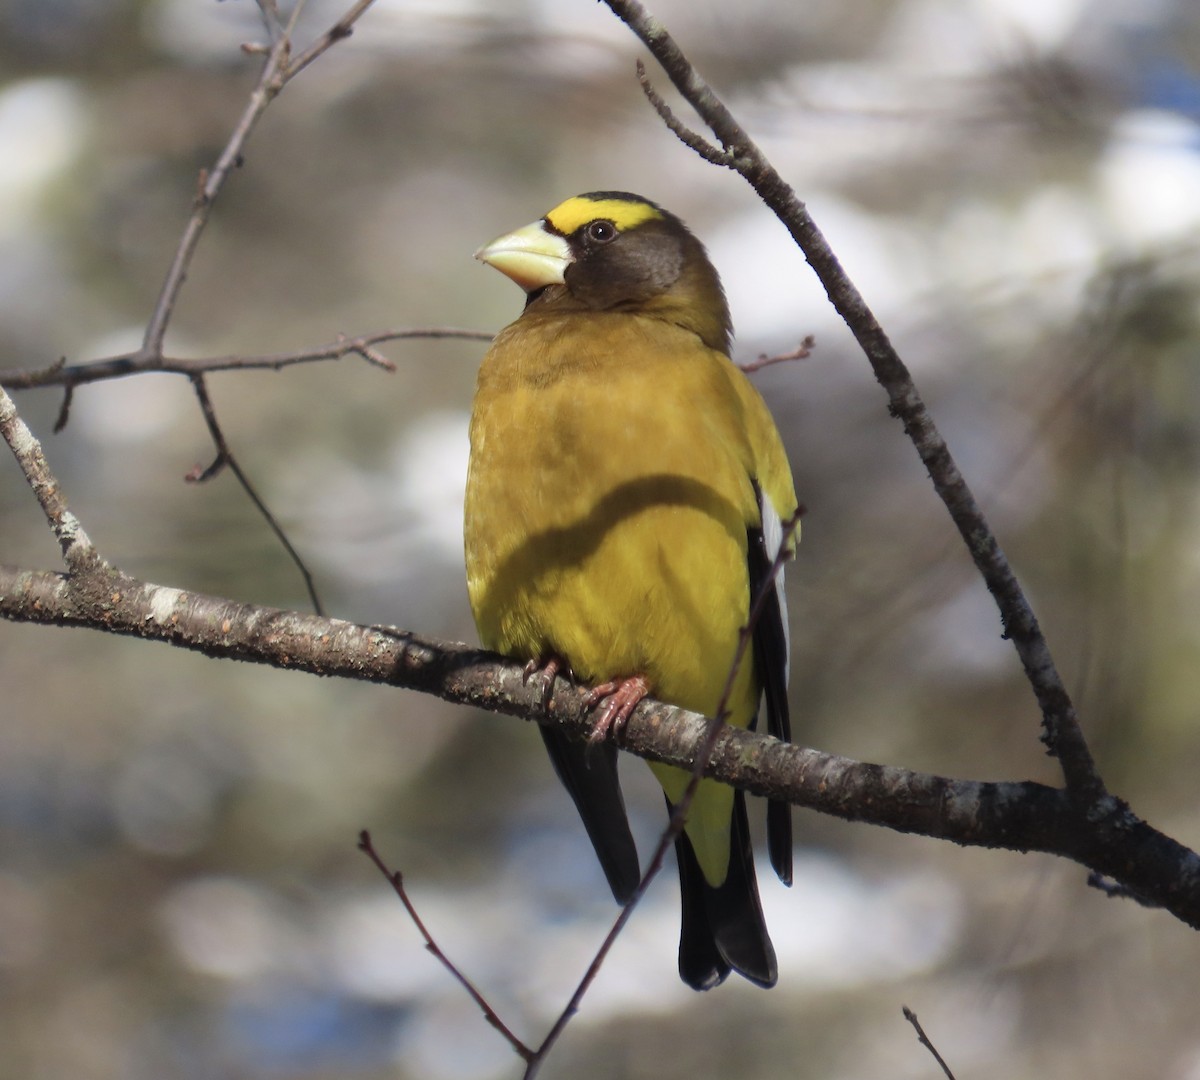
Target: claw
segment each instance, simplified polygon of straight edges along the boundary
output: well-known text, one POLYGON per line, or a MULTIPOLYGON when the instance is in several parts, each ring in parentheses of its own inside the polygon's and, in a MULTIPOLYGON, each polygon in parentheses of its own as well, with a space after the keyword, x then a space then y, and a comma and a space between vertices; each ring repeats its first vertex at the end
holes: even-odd
POLYGON ((585 697, 584 706, 589 710, 603 702, 603 707, 588 738, 589 743, 595 744, 604 741, 612 734, 620 735, 633 710, 651 691, 645 678, 639 675, 619 680, 609 681, 592 688, 585 697))
POLYGON ((543 711, 549 714, 554 681, 558 674, 565 669, 568 676, 571 672, 558 657, 551 656, 544 661, 535 659, 528 661, 524 668, 523 681, 527 684, 531 677, 540 671, 540 675, 542 684, 541 691, 543 711))

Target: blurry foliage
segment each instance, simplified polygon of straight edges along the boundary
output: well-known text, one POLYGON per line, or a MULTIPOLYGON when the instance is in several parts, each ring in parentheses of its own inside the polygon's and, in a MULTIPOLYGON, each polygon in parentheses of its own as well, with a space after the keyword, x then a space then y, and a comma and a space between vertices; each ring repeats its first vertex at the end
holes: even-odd
MULTIPOLYGON (((895 339, 1033 598, 1110 784, 1154 822, 1193 847, 1200 839, 1192 778, 1200 761, 1199 365, 1200 18, 1191 3, 874 0, 729 4, 668 1, 652 5, 799 191, 895 339)), ((353 845, 362 826, 399 865, 438 938, 526 1033, 544 1029, 613 913, 590 851, 527 726, 473 716, 417 696, 229 664, 103 636, 0 626, 0 1078, 515 1076, 517 1064, 424 953, 396 903, 353 845)), ((367 19, 273 104, 213 216, 167 343, 190 355, 288 350, 390 325, 500 326, 520 310, 513 287, 469 260, 476 245, 580 190, 624 187, 664 201, 706 239, 729 288, 744 359, 817 335, 814 357, 757 376, 786 436, 807 518, 792 588, 794 710, 800 741, 857 757, 981 779, 1058 778, 1037 741, 1037 713, 989 601, 861 359, 782 233, 736 179, 701 163, 663 131, 632 80, 634 42, 599 4, 378 2, 367 19)), ((545 1076, 930 1076, 934 1068, 899 1015, 908 1002, 961 1076, 1200 1076, 1191 991, 1200 943, 1172 919, 1086 890, 1083 871, 1038 857, 960 850, 801 814, 812 870, 789 894, 764 880, 768 917, 781 949, 781 986, 769 995, 737 985, 697 998, 674 980, 675 883, 664 874, 545 1076)), ((250 0, 0 1, 0 367, 94 358, 138 341, 202 167, 225 141, 256 68, 237 46, 259 34, 250 0)), ((459 342, 392 345, 395 377, 358 362, 213 378, 215 400, 237 454, 308 559, 332 613, 471 640, 458 537, 466 416, 480 348, 459 342)), ((80 389, 65 433, 51 435, 57 395, 23 394, 19 403, 100 549, 132 574, 278 606, 303 604, 302 583, 229 477, 191 487, 181 477, 212 452, 185 382, 157 376, 80 389)), ((0 468, 0 559, 55 567, 58 555, 15 468, 0 468)), ((661 809, 643 768, 625 767, 638 836, 654 837, 661 809)), ((341 7, 311 2, 304 25, 314 33, 341 7)))

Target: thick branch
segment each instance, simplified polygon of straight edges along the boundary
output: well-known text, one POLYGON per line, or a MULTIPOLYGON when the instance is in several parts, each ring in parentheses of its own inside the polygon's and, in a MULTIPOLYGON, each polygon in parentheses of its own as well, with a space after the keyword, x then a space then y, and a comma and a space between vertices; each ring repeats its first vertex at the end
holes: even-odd
MULTIPOLYGON (((464 645, 440 642, 390 627, 364 625, 231 601, 142 582, 110 569, 74 584, 69 575, 0 565, 0 617, 15 621, 89 628, 171 644, 217 658, 244 660, 321 675, 373 681, 432 694, 452 702, 556 724, 581 739, 591 730, 581 691, 563 678, 556 680, 547 712, 543 712, 541 680, 525 680, 523 666, 464 645)), ((1200 929, 1200 857, 1146 824, 1114 798, 1089 816, 1065 792, 1034 783, 987 783, 952 779, 866 763, 778 742, 767 736, 726 727, 704 773, 746 790, 840 817, 973 846, 1044 852, 1067 857, 1127 887, 1200 929)), ((707 720, 695 714, 648 699, 633 712, 621 746, 648 759, 691 769, 707 732, 707 720)))
MULTIPOLYGON (((662 24, 636 0, 604 0, 616 15, 631 28, 657 59, 677 89, 714 132, 725 152, 719 162, 740 173, 788 230, 817 275, 833 305, 856 338, 888 396, 890 411, 902 422, 999 609, 1006 634, 1013 642, 1043 714, 1043 740, 1060 762, 1069 790, 1082 802, 1099 807, 1108 798, 1084 738, 1072 704, 1031 607, 983 513, 924 404, 908 370, 859 291, 851 281, 803 203, 696 70, 662 24)), ((670 126, 691 147, 699 136, 683 138, 677 121, 670 126)), ((661 115, 666 106, 651 98, 661 115)))

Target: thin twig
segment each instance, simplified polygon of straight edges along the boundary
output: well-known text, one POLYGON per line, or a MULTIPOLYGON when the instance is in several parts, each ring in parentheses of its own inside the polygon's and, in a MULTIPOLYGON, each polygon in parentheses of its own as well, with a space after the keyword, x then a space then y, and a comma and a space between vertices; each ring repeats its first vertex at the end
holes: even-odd
POLYGON ((52 431, 56 434, 61 433, 65 428, 69 420, 71 406, 73 402, 74 392, 74 385, 67 384, 64 390, 63 396, 58 415, 56 418, 52 431))
POLYGON ((344 15, 309 48, 289 64, 286 71, 286 78, 291 79, 333 45, 353 34, 353 25, 366 11, 375 0, 357 0, 350 10, 344 15))
POLYGON ((919 1042, 928 1049, 941 1068, 948 1080, 955 1080, 954 1075, 936 1048, 928 1038, 918 1020, 916 1014, 905 1005, 902 1009, 904 1017, 915 1029, 919 1042))
POLYGON ((284 84, 283 73, 291 44, 286 35, 280 35, 268 53, 258 82, 232 134, 214 165, 203 170, 191 213, 163 282, 143 337, 143 352, 150 356, 161 356, 165 334, 196 249, 216 199, 230 173, 241 162, 244 147, 257 122, 284 84))
POLYGON ((217 456, 207 468, 196 467, 184 477, 190 482, 201 483, 210 480, 226 467, 232 472, 250 500, 276 536, 301 574, 314 610, 320 616, 324 611, 316 589, 313 577, 304 561, 272 513, 258 494, 233 454, 217 419, 204 376, 199 374, 192 376, 191 381, 211 437, 217 449, 217 456))
POLYGON ((245 145, 264 112, 288 81, 336 42, 348 36, 354 23, 374 0, 359 0, 295 63, 290 62, 291 35, 302 6, 301 1, 295 5, 287 28, 280 33, 277 7, 274 2, 259 4, 273 39, 257 83, 241 116, 216 162, 201 173, 199 186, 192 210, 161 288, 143 338, 143 351, 148 355, 161 356, 165 334, 197 246, 216 199, 232 171, 241 164, 245 145))
POLYGON ((368 831, 363 829, 359 834, 358 849, 364 852, 389 882, 424 941, 426 948, 435 958, 467 992, 481 1010, 488 1023, 501 1034, 519 1056, 526 1062, 531 1061, 535 1054, 503 1021, 483 995, 443 951, 428 930, 404 888, 402 872, 390 869, 375 849, 368 831))
POLYGON ((274 37, 256 85, 229 139, 214 164, 200 174, 200 183, 188 220, 161 288, 142 341, 143 351, 153 356, 162 356, 162 344, 191 263, 217 197, 229 176, 241 163, 247 141, 269 105, 288 82, 333 44, 348 36, 354 23, 374 0, 359 1, 315 44, 293 64, 289 62, 292 51, 292 28, 302 5, 296 4, 287 31, 276 34, 278 15, 275 4, 259 5, 274 37))
POLYGON ((732 168, 736 168, 736 160, 729 151, 720 149, 681 122, 655 89, 647 76, 643 62, 639 58, 636 63, 636 73, 645 95, 667 127, 685 144, 705 160, 717 166, 732 168))
POLYGON ((996 538, 920 396, 908 370, 802 202, 688 60, 660 21, 650 16, 638 0, 604 0, 650 50, 681 94, 706 122, 724 148, 734 157, 734 167, 783 223, 812 266, 833 305, 857 339, 889 399, 889 410, 902 422, 999 609, 1005 633, 1013 642, 1042 712, 1042 740, 1059 761, 1069 792, 1095 814, 1118 814, 1121 806, 1108 795, 1079 725, 1076 712, 1031 607, 996 538))
POLYGON ((760 354, 755 361, 739 364, 738 366, 745 374, 752 374, 769 366, 776 364, 809 358, 815 345, 815 339, 813 335, 807 335, 795 349, 776 355, 760 354))
MULTIPOLYGON (((269 39, 272 45, 278 41, 286 32, 281 19, 278 7, 278 0, 255 0, 269 39)), ((297 3, 296 8, 302 7, 302 3, 297 3)))
POLYGON ((353 353, 389 371, 395 371, 395 365, 380 354, 375 346, 390 341, 416 339, 451 339, 487 342, 494 336, 489 332, 450 327, 426 327, 387 330, 350 337, 339 335, 333 342, 304 350, 258 355, 229 355, 212 357, 182 358, 149 355, 142 350, 78 364, 69 364, 63 359, 41 369, 11 369, 0 371, 0 383, 12 391, 51 386, 74 387, 90 383, 147 373, 169 373, 190 376, 220 371, 261 369, 278 370, 294 365, 342 359, 353 353))

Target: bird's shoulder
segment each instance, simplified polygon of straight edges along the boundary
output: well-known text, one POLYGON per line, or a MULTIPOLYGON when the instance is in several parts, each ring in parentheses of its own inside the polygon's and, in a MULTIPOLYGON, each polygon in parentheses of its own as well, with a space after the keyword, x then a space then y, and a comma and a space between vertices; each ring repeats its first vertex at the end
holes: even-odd
POLYGON ((621 310, 565 313, 528 310, 496 336, 481 366, 478 393, 483 394, 544 387, 563 379, 580 381, 634 378, 700 382, 713 376, 727 356, 708 347, 698 336, 673 323, 641 313, 621 310))
POLYGON ((796 502, 786 452, 768 407, 750 380, 726 354, 705 344, 697 335, 668 321, 641 313, 617 311, 558 314, 529 310, 497 335, 480 368, 473 419, 473 442, 505 431, 513 439, 536 439, 539 422, 559 439, 565 431, 578 441, 592 439, 614 447, 625 433, 631 440, 636 433, 646 448, 688 445, 698 461, 715 453, 758 483, 781 519, 792 515, 796 502), (514 427, 513 417, 527 421, 514 427))

